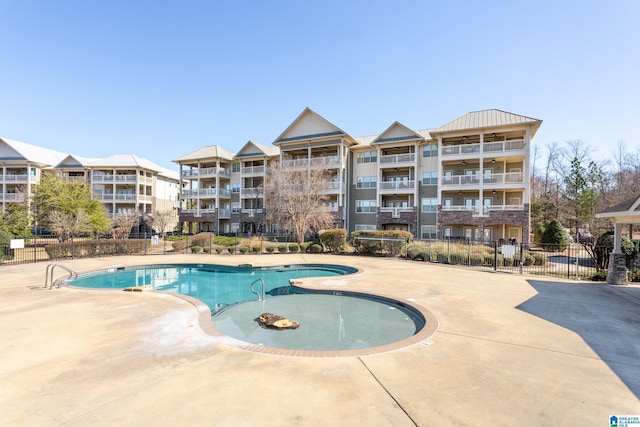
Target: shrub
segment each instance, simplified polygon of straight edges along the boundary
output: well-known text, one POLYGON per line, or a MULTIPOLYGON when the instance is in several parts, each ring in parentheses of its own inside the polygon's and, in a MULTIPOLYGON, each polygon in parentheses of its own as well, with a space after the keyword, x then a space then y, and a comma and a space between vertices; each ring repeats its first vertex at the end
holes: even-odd
POLYGON ((628 274, 628 277, 629 281, 634 282, 640 282, 640 269, 636 269, 632 271, 631 270, 628 274))
POLYGON ((345 247, 346 243, 347 229, 329 229, 321 232, 320 235, 320 240, 323 245, 331 252, 336 252, 340 251, 345 247))
POLYGON ((193 253, 197 253, 201 252, 202 248, 199 246, 196 245, 191 247, 191 252, 193 253))
POLYGON ((351 234, 351 244, 357 252, 368 255, 383 253, 387 253, 394 256, 399 255, 406 244, 410 242, 413 236, 410 232, 399 230, 367 230, 365 231, 356 231, 351 234), (359 237, 371 238, 374 240, 361 239, 359 237), (384 240, 386 238, 391 240, 384 240))
POLYGON ((313 242, 305 242, 300 245, 300 250, 303 252, 309 252, 309 249, 312 243, 313 242))
POLYGON ((252 252, 255 253, 261 253, 262 249, 261 246, 257 245, 253 246, 252 247, 252 252))
POLYGON ((294 243, 295 244, 291 244, 288 246, 288 250, 291 252, 298 252, 300 249, 299 245, 294 243))
POLYGON ((240 246, 240 248, 239 249, 241 254, 247 254, 249 251, 249 247, 245 246, 240 246))
POLYGON ((236 237, 221 236, 219 235, 214 237, 213 242, 215 244, 228 247, 235 246, 239 244, 241 239, 236 237))
POLYGON ((207 246, 203 247, 202 249, 204 253, 208 253, 210 252, 210 248, 207 246))
POLYGON ((286 253, 287 251, 287 246, 285 245, 279 245, 277 248, 280 253, 286 253))
POLYGON ((273 253, 275 251, 275 247, 273 246, 267 246, 266 249, 268 253, 273 253))
POLYGON ((216 249, 215 249, 218 254, 222 254, 226 249, 225 247, 219 246, 220 247, 216 247, 216 249))
POLYGON ((542 236, 542 240, 541 244, 544 249, 550 251, 564 251, 569 244, 569 238, 565 230, 557 219, 553 219, 547 226, 542 236))
POLYGON ((598 271, 592 276, 591 276, 590 280, 595 281, 606 281, 607 275, 607 271, 598 271))
POLYGON ((534 259, 534 265, 542 266, 547 264, 547 257, 545 254, 537 252, 533 252, 532 255, 534 259))
POLYGON ((322 253, 324 249, 323 248, 320 244, 312 244, 309 249, 310 252, 313 253, 322 253))

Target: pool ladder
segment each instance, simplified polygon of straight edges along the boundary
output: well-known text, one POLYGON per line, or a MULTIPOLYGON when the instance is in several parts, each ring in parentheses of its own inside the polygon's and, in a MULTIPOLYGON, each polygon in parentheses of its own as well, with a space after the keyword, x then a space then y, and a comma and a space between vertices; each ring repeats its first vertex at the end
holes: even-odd
MULTIPOLYGON (((53 274, 56 267, 59 267, 68 272, 69 274, 68 278, 77 277, 77 273, 69 268, 59 264, 52 263, 52 264, 47 265, 45 276, 45 288, 52 289, 56 283, 53 280, 53 274)), ((58 283, 56 287, 60 288, 60 283, 58 283)))
POLYGON ((263 279, 261 278, 260 278, 255 280, 251 283, 250 288, 251 292, 257 296, 258 297, 258 301, 264 301, 265 299, 265 284, 263 279), (259 282, 261 283, 261 294, 257 292, 254 288, 254 285, 259 282))

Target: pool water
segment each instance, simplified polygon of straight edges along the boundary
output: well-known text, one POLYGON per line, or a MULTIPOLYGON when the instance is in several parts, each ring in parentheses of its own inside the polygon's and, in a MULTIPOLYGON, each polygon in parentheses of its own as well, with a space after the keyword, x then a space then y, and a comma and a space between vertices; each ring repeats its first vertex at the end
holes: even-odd
MULTIPOLYGON (((97 272, 78 276, 78 278, 66 281, 71 285, 82 287, 123 289, 128 287, 149 286, 155 290, 175 292, 193 297, 205 303, 214 313, 231 304, 256 299, 256 295, 251 292, 250 286, 253 281, 260 279, 264 280, 266 296, 276 288, 289 285, 289 279, 313 277, 335 276, 353 273, 358 270, 350 267, 315 264, 268 267, 234 267, 215 265, 191 264, 179 264, 177 265, 158 265, 130 267, 97 272)), ((260 292, 261 285, 257 284, 253 287, 260 292)))
MULTIPOLYGON (((172 264, 119 268, 80 275, 67 281, 69 285, 83 287, 119 289, 142 286, 147 286, 159 291, 168 291, 187 295, 205 303, 212 312, 211 320, 218 331, 237 340, 261 346, 298 350, 333 351, 361 349, 386 345, 416 335, 425 325, 425 318, 417 309, 395 300, 378 296, 349 292, 325 291, 312 291, 290 285, 290 280, 311 277, 327 277, 355 273, 356 269, 344 266, 319 264, 292 265, 275 267, 227 266, 199 264, 172 264), (288 330, 263 329, 257 321, 257 317, 264 312, 271 312, 299 322, 300 328, 288 330), (251 292, 251 284, 261 278, 265 284, 265 300, 258 300, 256 295, 251 292)), ((259 292, 262 287, 258 283, 254 288, 259 292)))

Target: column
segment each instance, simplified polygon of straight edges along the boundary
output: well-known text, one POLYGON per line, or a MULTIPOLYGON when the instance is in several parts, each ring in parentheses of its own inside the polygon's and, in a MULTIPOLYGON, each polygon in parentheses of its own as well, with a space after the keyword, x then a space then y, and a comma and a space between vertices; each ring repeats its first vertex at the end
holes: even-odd
POLYGON ((624 255, 621 250, 621 242, 622 224, 617 222, 615 223, 614 246, 613 252, 610 255, 607 277, 607 283, 613 285, 623 285, 627 284, 627 270, 624 255))

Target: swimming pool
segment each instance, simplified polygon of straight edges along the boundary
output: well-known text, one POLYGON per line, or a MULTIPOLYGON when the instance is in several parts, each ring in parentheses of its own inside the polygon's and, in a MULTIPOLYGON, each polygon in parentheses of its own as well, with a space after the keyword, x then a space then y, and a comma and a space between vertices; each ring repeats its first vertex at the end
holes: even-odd
POLYGON ((425 327, 425 316, 411 305, 385 297, 352 292, 312 290, 290 285, 291 280, 313 277, 328 277, 356 273, 357 269, 341 265, 311 264, 258 267, 243 265, 237 267, 205 264, 164 264, 117 268, 83 274, 66 282, 72 286, 108 289, 120 289, 140 287, 161 291, 173 292, 197 299, 208 306, 211 312, 211 321, 217 331, 242 343, 250 343, 257 347, 326 352, 365 349, 383 346, 414 336, 425 327), (293 330, 263 329, 255 319, 264 312, 276 313, 299 322, 301 326, 293 330), (251 290, 251 283, 260 294, 260 281, 265 284, 265 300, 259 300, 251 290))

